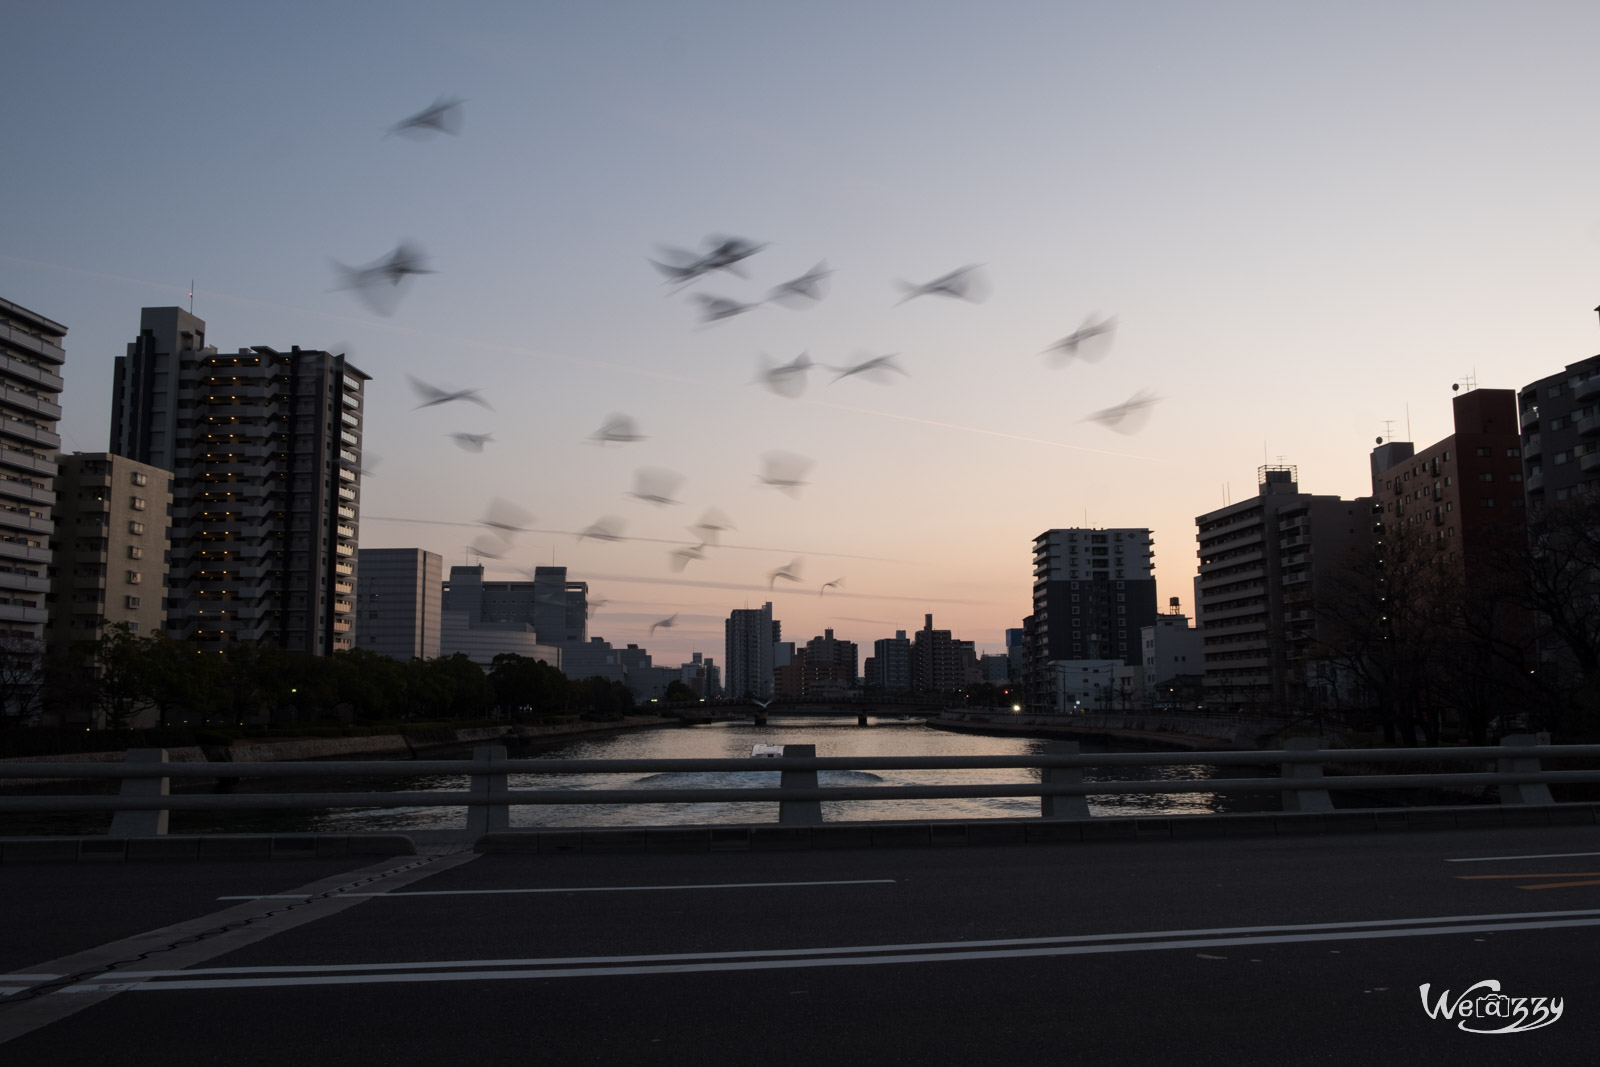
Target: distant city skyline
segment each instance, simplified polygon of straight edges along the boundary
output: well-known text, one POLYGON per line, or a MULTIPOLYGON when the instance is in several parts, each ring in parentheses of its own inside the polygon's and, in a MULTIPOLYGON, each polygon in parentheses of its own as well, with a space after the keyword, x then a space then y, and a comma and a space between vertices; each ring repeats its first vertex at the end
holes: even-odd
POLYGON ((1257 466, 1295 464, 1303 492, 1352 498, 1365 493, 1373 438, 1431 442, 1451 433, 1451 383, 1516 390, 1594 353, 1600 242, 1586 44, 1600 28, 1600 12, 1550 3, 1514 10, 1433 3, 1312 10, 1244 3, 1171 8, 1159 20, 1113 5, 883 5, 755 11, 697 3, 618 18, 583 9, 530 12, 506 3, 379 20, 353 8, 317 12, 315 25, 257 8, 20 10, 11 17, 22 50, 0 75, 14 100, 0 296, 67 326, 62 451, 105 451, 114 359, 137 334, 141 307, 191 306, 222 352, 252 345, 346 352, 367 374, 360 547, 425 549, 462 564, 497 498, 533 516, 487 576, 503 580, 552 562, 592 588, 590 632, 672 664, 721 651, 728 612, 768 601, 798 642, 831 630, 866 649, 932 610, 955 637, 993 654, 1030 609, 1032 539, 1049 528, 1152 528, 1158 597, 1192 612, 1196 516, 1254 495, 1257 466), (715 235, 762 247, 678 284, 646 261, 716 252, 715 235), (829 272, 816 291, 705 323, 696 294, 755 304, 816 269, 829 272), (640 467, 680 474, 667 505, 628 496, 640 467), (902 296, 972 264, 988 291, 902 296), (1090 324, 1116 322, 1109 349, 1071 353, 1053 347, 1090 324), (409 378, 488 401, 418 407, 409 378), (1141 398, 1142 426, 1085 420, 1141 398), (800 476, 776 479, 764 465, 770 452, 808 460, 800 476), (211 65, 297 75, 194 80, 211 65), (812 365, 771 389, 763 373, 805 355, 812 365), (642 440, 594 440, 620 414, 642 440), (134 54, 169 56, 130 81, 122 72, 134 54), (574 535, 617 519, 622 541, 574 535), (437 125, 396 126, 459 102, 437 125), (732 529, 690 530, 713 508, 732 529), (768 577, 800 558, 799 581, 768 577))

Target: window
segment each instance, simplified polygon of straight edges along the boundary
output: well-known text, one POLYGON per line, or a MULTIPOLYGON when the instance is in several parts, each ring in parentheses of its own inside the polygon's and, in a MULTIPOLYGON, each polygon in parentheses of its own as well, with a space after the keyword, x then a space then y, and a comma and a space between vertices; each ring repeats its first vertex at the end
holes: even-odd
POLYGON ((1568 462, 1572 454, 1568 451, 1563 451, 1555 454, 1553 458, 1554 464, 1559 466, 1568 462))
POLYGON ((143 550, 141 546, 131 545, 128 548, 128 558, 137 560, 143 558, 143 550))
POLYGON ((135 486, 146 486, 148 483, 148 478, 145 473, 136 471, 131 473, 130 480, 131 484, 135 486))
POLYGON ((130 506, 133 510, 140 511, 146 510, 146 502, 145 498, 133 495, 130 499, 130 506))
POLYGON ((130 570, 126 572, 126 579, 128 584, 138 584, 142 582, 142 573, 138 571, 130 570))
POLYGON ((1478 480, 1481 482, 1493 482, 1493 474, 1490 472, 1483 472, 1478 475, 1478 480))
POLYGON ((134 521, 130 521, 128 525, 129 533, 133 535, 143 535, 145 531, 144 523, 134 521))
POLYGON ((1508 476, 1508 480, 1512 482, 1522 482, 1524 479, 1523 475, 1519 473, 1513 473, 1508 476))
POLYGON ((125 607, 132 609, 136 609, 140 607, 142 603, 141 597, 129 595, 125 597, 125 607))
POLYGON ((1520 448, 1507 448, 1507 458, 1520 458, 1522 453, 1520 448))
POLYGON ((1494 507, 1495 503, 1494 498, 1481 498, 1481 506, 1487 508, 1494 507))
POLYGON ((1486 457, 1492 455, 1492 449, 1485 446, 1476 448, 1476 454, 1481 457, 1486 457))

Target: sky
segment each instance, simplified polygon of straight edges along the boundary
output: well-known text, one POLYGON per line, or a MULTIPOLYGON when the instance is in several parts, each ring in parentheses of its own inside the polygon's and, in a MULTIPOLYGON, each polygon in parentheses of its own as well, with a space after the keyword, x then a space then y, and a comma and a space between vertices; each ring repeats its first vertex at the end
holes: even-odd
POLYGON ((1196 515, 1252 494, 1263 462, 1294 464, 1303 491, 1353 497, 1368 491, 1367 454, 1380 434, 1424 444, 1450 434, 1451 384, 1514 389, 1596 352, 1600 218, 1595 64, 1600 8, 1585 3, 806 3, 120 4, 63 2, 10 10, 0 129, 0 296, 67 325, 63 450, 107 449, 112 361, 137 334, 140 307, 189 304, 223 352, 251 345, 344 350, 368 382, 360 545, 428 548, 461 565, 496 498, 534 516, 486 575, 507 580, 552 561, 591 586, 591 635, 647 646, 659 665, 721 654, 727 612, 772 600, 786 640, 834 632, 862 644, 933 621, 990 653, 1030 610, 1032 538, 1057 526, 1151 527, 1159 595, 1192 612, 1196 515), (336 266, 375 263, 404 239, 428 256, 387 317, 341 288, 336 266), (700 251, 710 235, 737 235, 766 246, 742 264, 676 291, 645 261, 668 246, 700 251), (904 373, 879 382, 812 369, 801 397, 779 397, 756 382, 760 361, 801 355, 833 367, 892 352, 904 373), (751 302, 822 261, 833 271, 824 300, 799 310, 774 304, 704 325, 691 293, 751 302), (1109 352, 1056 366, 1042 353, 1093 315, 1117 320, 1109 352), (443 96, 463 101, 460 134, 417 139, 385 132, 443 96), (900 290, 977 263, 990 290, 982 303, 900 290), (678 573, 668 556, 709 507, 736 527, 678 573), (793 496, 758 481, 765 452, 798 453, 813 463, 793 496), (641 466, 681 473, 673 506, 628 497, 641 466), (494 410, 460 402, 419 409, 408 379, 481 392, 494 410), (1140 394, 1158 398, 1135 433, 1086 418, 1140 394), (645 441, 599 446, 589 437, 613 414, 632 416, 645 441), (574 537, 604 515, 623 521, 622 543, 574 537), (454 432, 493 434, 480 455, 456 447, 454 432), (802 583, 768 579, 798 557, 802 583))

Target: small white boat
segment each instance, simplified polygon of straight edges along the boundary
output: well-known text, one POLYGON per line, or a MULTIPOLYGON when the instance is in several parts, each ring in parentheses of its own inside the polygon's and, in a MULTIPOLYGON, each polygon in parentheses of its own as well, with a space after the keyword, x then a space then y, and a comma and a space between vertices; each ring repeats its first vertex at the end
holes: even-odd
POLYGON ((763 744, 759 743, 752 746, 751 757, 782 757, 784 753, 784 745, 763 744))

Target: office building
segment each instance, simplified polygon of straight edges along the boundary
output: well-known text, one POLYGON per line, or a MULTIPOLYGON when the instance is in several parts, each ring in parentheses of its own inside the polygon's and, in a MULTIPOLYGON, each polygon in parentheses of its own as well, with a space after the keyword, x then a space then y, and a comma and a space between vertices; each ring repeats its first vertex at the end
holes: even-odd
POLYGON ((546 566, 536 567, 533 581, 490 581, 485 579, 483 565, 452 565, 444 594, 444 610, 465 613, 474 624, 526 624, 532 627, 544 644, 566 647, 587 642, 587 583, 568 581, 566 567, 546 566))
POLYGON ((169 471, 107 453, 76 453, 61 457, 56 482, 56 529, 46 641, 51 654, 66 654, 76 643, 98 641, 111 626, 125 625, 132 636, 147 636, 164 628, 164 597, 167 574, 165 517, 172 500, 169 471))
POLYGON ((1203 670, 1203 646, 1200 631, 1190 625, 1188 616, 1177 613, 1177 598, 1172 598, 1172 611, 1157 616, 1153 624, 1141 628, 1143 687, 1146 693, 1155 693, 1160 685, 1178 676, 1200 675, 1203 670))
POLYGON ((773 694, 774 651, 781 634, 781 624, 772 618, 772 603, 767 601, 760 609, 734 609, 725 623, 725 648, 724 663, 727 671, 726 694, 735 700, 750 697, 759 700, 769 700, 773 694))
POLYGON ((205 343, 205 322, 177 307, 143 308, 139 335, 116 360, 113 384, 110 451, 173 472, 167 630, 172 635, 217 652, 233 641, 269 642, 285 649, 323 655, 353 647, 365 375, 340 355, 294 347, 286 353, 261 345, 223 354, 205 343))
MULTIPOLYGON (((62 390, 65 326, 11 302, 0 299, 0 433, 0 630, 6 634, 7 652, 36 658, 42 651, 51 560, 50 543, 54 530, 51 507, 55 502, 56 453, 61 443, 55 427, 62 411, 57 399, 62 390)), ((0 715, 27 715, 32 709, 0 708, 0 715)))
POLYGON ((1062 705, 1056 687, 1059 676, 1050 665, 1055 662, 1116 660, 1131 666, 1142 665, 1140 628, 1152 624, 1156 615, 1156 585, 1153 575, 1153 539, 1149 528, 1063 528, 1044 531, 1033 540, 1034 566, 1031 665, 1027 686, 1031 711, 1047 712, 1062 705))
POLYGON ((1197 517, 1199 571, 1196 581, 1196 625, 1201 634, 1206 706, 1225 709, 1285 712, 1304 707, 1332 682, 1310 659, 1328 625, 1316 605, 1349 566, 1352 553, 1366 548, 1374 503, 1370 497, 1351 500, 1301 493, 1294 466, 1268 465, 1258 469, 1258 495, 1197 517))
POLYGON ((357 605, 358 647, 405 663, 414 658, 435 659, 441 654, 442 598, 442 557, 437 553, 416 548, 360 548, 358 552, 357 605))

